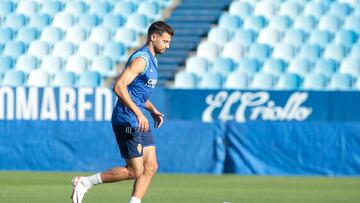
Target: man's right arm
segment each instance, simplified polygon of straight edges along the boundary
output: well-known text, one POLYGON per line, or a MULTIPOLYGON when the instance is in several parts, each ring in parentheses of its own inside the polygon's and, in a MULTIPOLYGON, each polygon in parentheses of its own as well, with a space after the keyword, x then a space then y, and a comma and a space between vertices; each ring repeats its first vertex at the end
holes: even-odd
POLYGON ((127 67, 125 69, 115 83, 114 86, 113 90, 123 104, 131 110, 136 116, 137 120, 139 124, 138 129, 139 127, 140 131, 144 132, 148 131, 149 127, 148 121, 141 111, 136 105, 131 98, 128 92, 127 87, 139 74, 143 72, 146 66, 146 62, 144 58, 139 57, 130 62, 130 65, 127 67))

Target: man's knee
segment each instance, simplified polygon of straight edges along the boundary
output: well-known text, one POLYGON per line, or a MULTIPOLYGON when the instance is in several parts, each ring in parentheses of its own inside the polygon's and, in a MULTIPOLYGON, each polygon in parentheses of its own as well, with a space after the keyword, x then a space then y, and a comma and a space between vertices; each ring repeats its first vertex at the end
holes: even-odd
POLYGON ((144 168, 142 167, 135 168, 129 167, 128 166, 129 174, 130 178, 134 179, 138 179, 143 173, 144 172, 144 168))
POLYGON ((151 176, 153 176, 156 172, 158 168, 158 166, 157 162, 149 162, 151 163, 147 163, 145 166, 145 171, 146 175, 151 176))

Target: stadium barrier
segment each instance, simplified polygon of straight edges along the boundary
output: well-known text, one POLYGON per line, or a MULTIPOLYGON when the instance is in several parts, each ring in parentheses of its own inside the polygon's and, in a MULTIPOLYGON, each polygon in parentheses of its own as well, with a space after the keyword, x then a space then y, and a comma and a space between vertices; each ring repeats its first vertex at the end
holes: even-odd
MULTIPOLYGON (((157 89, 151 99, 165 116, 166 121, 161 129, 153 129, 157 145, 159 166, 159 172, 174 173, 209 173, 216 174, 227 173, 273 175, 360 175, 360 122, 359 109, 357 105, 360 100, 360 95, 356 92, 246 91, 157 89)), ((81 171, 100 171, 124 163, 120 156, 113 135, 110 121, 112 108, 116 99, 111 90, 107 88, 48 88, 0 87, 0 170, 81 171)))

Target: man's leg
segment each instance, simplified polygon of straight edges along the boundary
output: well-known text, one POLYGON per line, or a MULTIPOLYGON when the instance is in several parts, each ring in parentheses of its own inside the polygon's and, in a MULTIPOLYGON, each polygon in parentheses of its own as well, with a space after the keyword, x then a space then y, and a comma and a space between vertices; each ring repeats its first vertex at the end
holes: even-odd
POLYGON ((154 146, 143 147, 143 158, 144 168, 143 172, 141 176, 135 180, 133 188, 132 196, 137 198, 141 200, 144 196, 150 184, 152 178, 156 172, 158 167, 157 163, 156 154, 156 147, 154 146))
POLYGON ((135 179, 139 177, 140 177, 144 170, 143 157, 136 157, 138 158, 126 159, 127 166, 125 167, 115 167, 105 172, 101 172, 101 178, 103 183, 108 183, 120 181, 125 180, 135 179))
POLYGON ((115 167, 105 172, 96 174, 88 177, 74 177, 73 182, 74 187, 72 193, 71 198, 73 201, 73 203, 81 203, 84 195, 89 189, 95 185, 103 183, 108 183, 132 179, 136 179, 141 177, 143 173, 144 169, 143 157, 138 157, 136 158, 126 159, 127 165, 126 167, 115 167))

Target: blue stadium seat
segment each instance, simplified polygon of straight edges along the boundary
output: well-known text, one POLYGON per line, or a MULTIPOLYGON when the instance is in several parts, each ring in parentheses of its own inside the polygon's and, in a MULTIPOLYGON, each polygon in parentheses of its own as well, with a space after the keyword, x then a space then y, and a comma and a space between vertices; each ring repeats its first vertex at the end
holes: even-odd
POLYGON ((47 14, 51 16, 53 16, 58 13, 62 11, 63 7, 63 4, 59 1, 53 0, 55 1, 45 1, 42 3, 41 12, 42 13, 47 14))
POLYGON ((330 43, 332 39, 332 35, 329 31, 323 30, 315 30, 310 34, 309 41, 311 43, 316 44, 321 46, 324 47, 330 43))
POLYGON ((272 46, 277 45, 280 40, 281 35, 280 34, 277 30, 270 28, 263 28, 259 33, 259 35, 257 41, 260 43, 266 44, 272 46))
POLYGON ((116 42, 120 42, 124 44, 126 47, 127 48, 133 48, 139 45, 139 37, 134 29, 125 27, 121 27, 117 29, 115 34, 114 39, 116 42))
POLYGON ((146 15, 151 21, 157 20, 161 18, 162 15, 160 6, 158 4, 156 1, 141 1, 138 6, 137 13, 146 15))
POLYGON ((296 46, 299 46, 303 44, 306 40, 306 34, 303 30, 299 29, 289 29, 285 34, 284 41, 282 42, 296 46))
POLYGON ((65 31, 66 30, 74 25, 75 19, 73 15, 68 13, 65 13, 61 12, 56 14, 53 19, 53 24, 51 24, 55 27, 58 27, 65 31))
POLYGON ((48 14, 40 13, 39 14, 35 14, 31 16, 28 25, 28 27, 36 28, 39 32, 40 31, 45 27, 50 25, 51 21, 51 19, 49 15, 48 14))
POLYGON ((302 9, 300 5, 295 1, 284 1, 281 5, 278 12, 279 12, 280 15, 285 15, 290 17, 294 19, 297 16, 301 13, 302 9))
POLYGON ((45 87, 50 85, 50 77, 49 73, 46 72, 41 70, 35 70, 31 72, 30 73, 27 81, 27 85, 30 86, 41 87, 45 87))
POLYGON ((292 73, 285 73, 281 75, 280 75, 277 82, 276 87, 276 89, 285 90, 296 90, 300 88, 301 84, 302 83, 301 78, 299 75, 292 73))
POLYGON ((86 58, 79 56, 76 55, 74 56, 69 57, 65 66, 65 68, 64 70, 76 73, 77 74, 81 74, 81 73, 86 71, 88 66, 88 63, 86 58))
POLYGON ((269 73, 275 75, 273 76, 278 76, 282 74, 286 71, 287 67, 287 66, 286 62, 280 59, 270 58, 263 63, 262 71, 265 73, 269 73))
POLYGON ((65 60, 71 56, 75 53, 75 45, 70 42, 62 41, 58 41, 60 42, 56 42, 54 45, 52 53, 54 56, 58 56, 65 60))
MULTIPOLYGON (((39 34, 36 28, 23 27, 19 29, 17 35, 16 40, 22 42, 26 44, 30 44, 33 41, 37 39, 38 39, 38 34, 39 34)), ((2 36, 1 33, 0 36, 2 36)))
POLYGON ((49 44, 43 41, 37 40, 31 42, 28 48, 28 52, 26 52, 30 55, 36 56, 37 58, 41 58, 49 54, 50 50, 50 48, 49 44))
POLYGON ((196 74, 189 72, 183 71, 179 71, 181 72, 176 73, 174 80, 174 88, 185 89, 193 89, 197 87, 197 78, 196 74))
POLYGON ((352 47, 350 56, 356 58, 360 59, 360 43, 356 43, 358 44, 353 45, 353 47, 352 47))
POLYGON ((118 14, 122 15, 127 18, 130 15, 136 11, 136 4, 134 2, 130 1, 116 1, 116 2, 114 6, 113 12, 114 14, 118 14))
POLYGON ((353 82, 351 76, 348 74, 337 73, 337 74, 332 75, 329 86, 327 87, 331 90, 351 90, 352 84, 353 82))
POLYGON ((346 49, 343 45, 337 44, 329 44, 325 49, 323 56, 323 57, 333 59, 337 61, 341 61, 346 55, 346 49))
POLYGON ((210 30, 208 34, 208 38, 207 36, 208 41, 217 45, 220 47, 221 47, 225 44, 230 40, 230 35, 229 31, 223 28, 219 27, 215 27, 211 29, 210 30))
POLYGON ((323 15, 324 15, 326 11, 326 7, 320 0, 319 2, 315 1, 309 1, 304 9, 304 14, 307 15, 311 15, 317 18, 319 18, 323 15))
POLYGON ((297 17, 294 22, 294 28, 300 29, 305 31, 307 32, 311 32, 317 25, 317 21, 313 16, 309 15, 301 15, 297 17))
POLYGON ((123 16, 119 14, 108 14, 104 16, 102 22, 102 26, 114 32, 119 28, 120 28, 125 24, 125 20, 123 16))
POLYGON ((20 28, 25 26, 27 24, 27 20, 26 16, 22 14, 12 13, 8 15, 7 14, 4 25, 13 29, 16 30, 20 29, 20 28))
POLYGON ((132 28, 137 32, 141 34, 145 34, 147 31, 149 24, 148 19, 145 15, 141 14, 134 13, 134 14, 129 15, 126 22, 126 27, 131 28, 132 28))
POLYGON ((78 26, 79 26, 83 28, 88 31, 89 31, 95 27, 99 24, 100 20, 98 16, 94 14, 83 14, 79 16, 78 22, 78 26))
POLYGON ((276 45, 272 53, 273 57, 273 58, 277 58, 282 59, 288 62, 292 60, 296 54, 294 46, 290 44, 281 43, 277 45, 276 45))
POLYGON ((356 90, 360 90, 360 77, 357 77, 356 81, 353 85, 353 89, 356 90))
POLYGON ((25 53, 26 49, 26 45, 25 47, 24 43, 20 42, 12 41, 10 41, 6 43, 5 46, 3 53, 4 56, 9 56, 15 58, 16 58, 21 55, 25 53))
POLYGON ((308 43, 301 45, 301 49, 300 52, 299 57, 306 59, 307 59, 313 62, 314 61, 318 60, 322 53, 322 49, 319 45, 313 44, 306 44, 308 43))
POLYGON ((109 77, 110 76, 114 76, 116 73, 116 69, 115 65, 110 57, 104 56, 97 56, 99 57, 95 57, 92 61, 92 63, 89 69, 89 70, 98 72, 103 76, 109 77))
POLYGON ((41 40, 50 44, 53 44, 57 42, 62 40, 63 36, 63 33, 61 29, 57 27, 49 26, 47 27, 46 27, 42 30, 40 38, 41 40))
POLYGON ((249 49, 248 56, 252 58, 256 59, 261 62, 262 62, 271 56, 272 50, 270 46, 265 44, 259 44, 255 43, 251 45, 249 49))
POLYGON ((81 27, 77 26, 73 26, 66 31, 65 40, 74 44, 77 45, 83 42, 87 39, 87 33, 85 29, 81 27))
POLYGON ((351 30, 349 30, 343 29, 338 31, 335 36, 335 43, 341 44, 345 46, 346 48, 350 48, 351 46, 357 42, 358 38, 358 34, 355 32, 351 30))
POLYGON ((125 44, 123 44, 119 42, 113 43, 115 42, 110 42, 104 46, 104 48, 103 55, 106 56, 110 57, 115 63, 124 62, 127 60, 127 51, 124 45, 125 44))
POLYGON ((91 1, 89 7, 89 13, 94 14, 95 14, 101 17, 111 12, 111 5, 106 1, 91 1))
POLYGON ((57 72, 54 77, 51 83, 52 86, 57 87, 73 87, 76 83, 76 75, 72 72, 60 71, 62 72, 57 72))
POLYGON ((333 2, 331 5, 329 10, 328 13, 336 16, 342 19, 348 16, 352 11, 352 9, 350 5, 345 2, 333 2))
POLYGON ((36 57, 28 55, 22 55, 17 58, 17 59, 15 67, 16 70, 20 70, 27 74, 31 72, 37 68, 38 66, 38 62, 36 58, 36 57))
POLYGON ((187 72, 195 73, 195 74, 199 76, 203 74, 209 70, 209 65, 208 61, 205 58, 193 56, 191 57, 189 57, 186 61, 185 68, 187 72))
POLYGON ((239 28, 237 30, 236 28, 232 41, 235 41, 233 42, 237 43, 244 45, 248 45, 247 46, 251 44, 255 41, 257 37, 255 32, 251 30, 247 29, 239 28))
POLYGON ((84 87, 82 86, 93 87, 101 86, 102 84, 102 79, 101 74, 95 71, 88 71, 90 72, 85 72, 81 74, 80 73, 79 79, 77 83, 77 86, 84 87))
POLYGON ((229 14, 227 13, 223 13, 225 14, 222 14, 219 20, 219 22, 218 24, 220 28, 223 28, 228 30, 232 32, 234 31, 241 26, 243 22, 242 21, 238 16, 229 14))
POLYGON ((230 58, 236 62, 238 62, 243 56, 245 52, 244 48, 240 43, 236 43, 230 42, 224 45, 223 49, 221 56, 223 57, 227 57, 230 58))
POLYGON ((360 4, 356 4, 354 7, 353 14, 354 15, 360 15, 360 4))
POLYGON ((25 81, 25 73, 21 71, 15 70, 9 70, 4 73, 4 77, 2 83, 3 86, 14 86, 12 87, 20 86, 24 85, 25 81))
POLYGON ((339 68, 339 72, 342 73, 348 74, 354 77, 360 76, 360 59, 356 58, 348 57, 341 61, 340 67, 339 68))
POLYGON ((259 16, 253 15, 245 19, 244 24, 244 28, 253 30, 258 32, 262 29, 267 26, 267 21, 263 16, 259 16))
POLYGON ((14 64, 14 62, 12 58, 8 56, 1 56, 0 54, 0 73, 2 74, 7 71, 13 68, 14 64))
POLYGON ((247 2, 238 1, 234 1, 230 4, 229 11, 230 14, 239 16, 244 19, 250 15, 252 15, 253 9, 252 5, 251 5, 247 2))
POLYGON ((309 74, 304 77, 303 87, 301 88, 308 90, 325 90, 326 86, 326 77, 323 75, 319 73, 311 73, 313 74, 309 74))
POLYGON ((49 73, 52 75, 53 75, 62 70, 63 66, 63 61, 60 57, 49 55, 47 56, 45 56, 41 61, 40 69, 49 73))
POLYGON ((99 54, 100 49, 98 44, 94 42, 86 41, 82 43, 78 46, 78 53, 76 53, 80 56, 82 56, 90 60, 99 54))
POLYGON ((215 44, 208 41, 204 41, 200 43, 197 48, 197 54, 195 54, 199 57, 202 57, 212 62, 213 61, 219 56, 220 48, 215 44))
POLYGON ((288 72, 291 73, 295 73, 303 77, 304 77, 311 72, 311 62, 309 60, 301 58, 298 58, 291 60, 288 66, 288 72))
POLYGON ((111 31, 105 27, 99 26, 91 30, 90 37, 89 35, 89 40, 95 42, 101 46, 102 46, 107 43, 110 42, 111 38, 111 31))
POLYGON ((212 70, 212 72, 220 73, 221 74, 225 77, 226 76, 234 70, 236 64, 229 58, 218 57, 213 63, 212 70))
POLYGON ((198 88, 203 89, 217 89, 222 88, 223 82, 223 78, 221 74, 210 72, 205 72, 205 73, 201 75, 200 84, 199 82, 198 88))
POLYGON ((269 27, 279 31, 284 32, 291 27, 292 23, 293 23, 291 19, 288 16, 278 15, 270 19, 269 23, 269 27))
POLYGON ((248 76, 242 73, 236 72, 237 71, 233 72, 228 75, 224 84, 224 88, 229 89, 247 89, 250 82, 248 76))
POLYGON ((20 14, 23 14, 27 16, 30 16, 36 13, 37 13, 39 6, 35 1, 31 1, 30 0, 26 1, 20 1, 17 3, 17 7, 16 12, 20 14))
POLYGON ((65 12, 71 14, 75 16, 78 16, 85 13, 87 10, 87 4, 82 1, 68 1, 67 3, 66 1, 65 12))
POLYGON ((239 60, 238 65, 236 69, 236 71, 247 75, 251 77, 253 75, 259 71, 259 66, 260 66, 259 62, 255 59, 251 58, 243 58, 239 60))
POLYGON ((322 30, 326 30, 331 32, 334 33, 338 30, 339 30, 340 26, 341 26, 341 22, 339 18, 334 15, 326 14, 321 17, 319 21, 318 28, 322 30))
POLYGON ((256 73, 253 77, 252 84, 251 82, 250 88, 255 89, 268 89, 266 90, 272 89, 275 85, 275 78, 272 74, 268 73, 264 73, 260 72, 261 73, 256 73))
POLYGON ((338 64, 337 66, 337 64, 336 61, 329 59, 320 58, 320 59, 316 61, 316 66, 315 64, 314 72, 317 73, 324 75, 329 78, 330 77, 335 73, 336 73, 338 64))
POLYGON ((4 27, 0 27, 0 44, 4 44, 11 41, 14 37, 14 31, 10 28, 4 27))
POLYGON ((344 27, 345 29, 349 29, 354 31, 358 33, 360 33, 360 14, 355 16, 354 15, 350 16, 347 17, 344 23, 344 27))
POLYGON ((8 15, 14 11, 15 7, 14 3, 11 1, 0 1, 0 17, 4 17, 8 15))
POLYGON ((263 16, 267 19, 271 19, 275 14, 277 10, 277 7, 275 2, 269 1, 260 1, 256 3, 254 10, 254 14, 259 16, 263 16))

